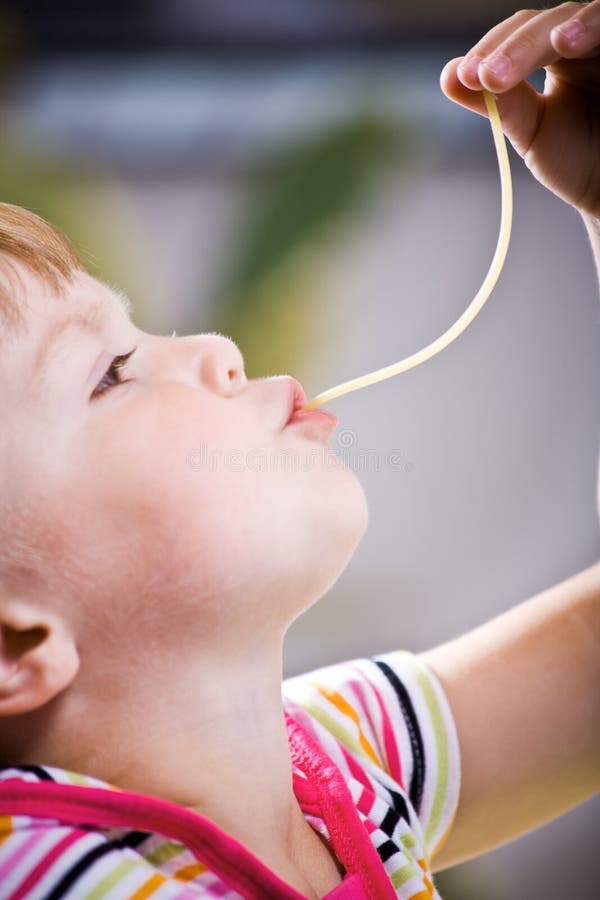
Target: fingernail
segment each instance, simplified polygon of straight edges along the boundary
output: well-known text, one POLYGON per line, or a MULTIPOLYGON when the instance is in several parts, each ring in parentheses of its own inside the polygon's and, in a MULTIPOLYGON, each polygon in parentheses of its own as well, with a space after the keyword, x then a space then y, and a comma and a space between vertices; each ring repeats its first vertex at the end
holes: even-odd
POLYGON ((458 67, 458 73, 460 77, 472 80, 478 80, 478 69, 481 62, 482 58, 478 56, 474 56, 463 60, 458 67))
POLYGON ((569 44, 573 45, 579 42, 585 33, 585 27, 577 20, 571 20, 560 25, 554 28, 553 31, 561 36, 569 44))
POLYGON ((501 81, 505 79, 510 71, 511 65, 509 58, 502 54, 498 54, 490 57, 482 62, 482 64, 495 78, 497 80, 501 81))

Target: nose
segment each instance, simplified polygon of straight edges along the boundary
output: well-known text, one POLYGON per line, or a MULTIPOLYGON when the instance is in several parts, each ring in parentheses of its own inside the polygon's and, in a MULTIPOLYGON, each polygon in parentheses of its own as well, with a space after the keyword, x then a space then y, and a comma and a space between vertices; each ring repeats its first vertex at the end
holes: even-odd
POLYGON ((224 396, 234 396, 247 381, 242 354, 236 344, 229 338, 216 334, 204 334, 183 339, 192 342, 194 349, 194 362, 197 375, 199 379, 207 388, 224 396))

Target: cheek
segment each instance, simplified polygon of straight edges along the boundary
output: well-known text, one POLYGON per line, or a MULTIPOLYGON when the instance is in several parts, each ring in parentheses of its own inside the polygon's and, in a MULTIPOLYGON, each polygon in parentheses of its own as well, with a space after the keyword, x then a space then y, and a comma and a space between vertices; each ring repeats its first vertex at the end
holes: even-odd
POLYGON ((70 513, 68 517, 69 542, 88 577, 101 574, 107 590, 125 582, 136 593, 154 590, 193 588, 197 601, 208 604, 213 597, 223 604, 241 590, 263 589, 277 582, 278 590, 324 591, 348 561, 366 527, 367 515, 364 493, 357 477, 319 444, 301 439, 295 449, 304 452, 304 471, 287 464, 274 437, 265 433, 263 442, 252 442, 247 435, 258 432, 253 423, 231 422, 203 411, 201 426, 197 404, 166 402, 133 406, 118 417, 119 431, 99 422, 69 454, 64 463, 64 477, 56 498, 70 513))
MULTIPOLYGON (((172 547, 181 533, 183 540, 192 525, 197 526, 205 512, 205 525, 210 521, 209 508, 213 507, 218 484, 206 475, 196 487, 191 479, 190 456, 198 430, 190 426, 194 418, 199 419, 198 404, 183 403, 164 397, 147 402, 124 403, 118 412, 114 407, 100 413, 71 444, 61 462, 60 477, 54 480, 56 499, 63 508, 68 501, 73 537, 80 543, 99 543, 108 549, 129 548, 128 553, 145 554, 152 564, 161 548, 172 547), (202 502, 202 489, 206 490, 206 503, 202 502)), ((222 425, 215 416, 204 415, 203 438, 209 449, 208 434, 223 444, 222 425)), ((170 560, 162 554, 159 561, 166 565, 170 560)))
MULTIPOLYGON (((82 550, 92 568, 109 558, 115 571, 118 567, 149 576, 152 571, 165 582, 196 578, 201 594, 227 594, 253 566, 260 566, 274 541, 273 528, 280 529, 288 516, 285 497, 275 486, 271 474, 252 471, 247 462, 260 444, 257 423, 198 406, 198 393, 165 395, 159 397, 155 394, 152 403, 126 403, 118 416, 113 411, 91 427, 65 460, 60 494, 85 512, 73 529, 73 539, 86 546, 82 550), (109 427, 111 421, 119 421, 119 428, 109 427), (98 557, 96 547, 103 548, 98 557)), ((265 447, 271 438, 266 428, 261 441, 265 447)))

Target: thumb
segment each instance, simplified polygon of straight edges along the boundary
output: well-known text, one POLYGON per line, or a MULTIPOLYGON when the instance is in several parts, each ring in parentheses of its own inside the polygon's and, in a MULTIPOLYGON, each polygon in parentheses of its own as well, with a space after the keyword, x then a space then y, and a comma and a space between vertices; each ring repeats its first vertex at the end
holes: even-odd
MULTIPOLYGON (((535 137, 543 110, 543 99, 528 81, 522 81, 513 88, 500 94, 494 94, 504 133, 518 153, 523 157, 529 149, 535 137)), ((440 76, 440 86, 445 95, 451 100, 479 114, 487 117, 487 111, 482 91, 475 91, 465 87, 458 77, 457 68, 463 58, 459 57, 447 62, 440 76)))

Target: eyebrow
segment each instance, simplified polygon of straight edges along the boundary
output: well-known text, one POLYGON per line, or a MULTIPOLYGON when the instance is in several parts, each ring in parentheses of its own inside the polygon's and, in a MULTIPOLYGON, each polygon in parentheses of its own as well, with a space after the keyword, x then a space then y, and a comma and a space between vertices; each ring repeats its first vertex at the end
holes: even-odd
MULTIPOLYGON (((45 335, 34 358, 32 373, 35 377, 41 375, 49 366, 50 362, 63 342, 67 334, 76 331, 94 334, 99 332, 101 324, 106 320, 106 314, 110 306, 104 301, 99 301, 90 309, 79 312, 75 315, 61 321, 55 322, 45 335)), ((112 294, 117 300, 122 310, 130 317, 132 306, 130 299, 122 292, 118 290, 112 290, 112 294)))

